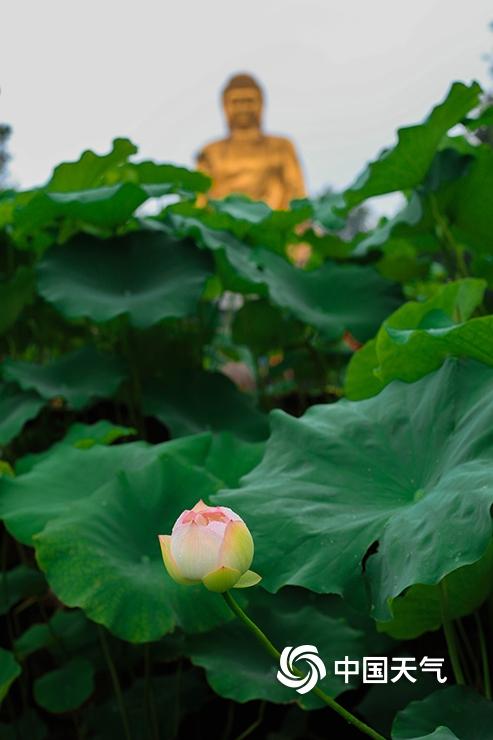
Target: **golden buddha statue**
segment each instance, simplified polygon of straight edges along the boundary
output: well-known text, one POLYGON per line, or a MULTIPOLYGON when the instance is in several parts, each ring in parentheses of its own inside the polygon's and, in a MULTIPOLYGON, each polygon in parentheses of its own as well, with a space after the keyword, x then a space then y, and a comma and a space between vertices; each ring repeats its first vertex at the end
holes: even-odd
POLYGON ((263 93, 257 81, 248 74, 238 74, 229 80, 222 93, 223 105, 230 136, 207 144, 197 156, 197 168, 211 177, 213 182, 207 197, 219 199, 231 194, 243 194, 254 200, 262 200, 274 209, 287 209, 291 200, 305 196, 303 176, 294 146, 287 138, 267 135, 262 130, 263 93))

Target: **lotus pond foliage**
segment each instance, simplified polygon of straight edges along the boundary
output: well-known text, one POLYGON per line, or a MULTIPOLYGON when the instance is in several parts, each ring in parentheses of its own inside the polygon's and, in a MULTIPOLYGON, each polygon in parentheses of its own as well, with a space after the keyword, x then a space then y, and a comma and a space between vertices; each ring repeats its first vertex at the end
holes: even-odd
MULTIPOLYGON (((209 737, 201 717, 214 716, 218 740, 252 737, 273 740, 363 736, 331 712, 313 692, 302 695, 276 680, 277 665, 227 607, 219 586, 205 588, 200 574, 183 586, 165 570, 157 536, 171 532, 178 517, 201 500, 205 511, 238 513, 254 539, 233 562, 235 582, 250 568, 261 576, 234 593, 236 601, 277 645, 316 645, 328 668, 319 688, 387 739, 488 740, 492 739, 493 589, 493 149, 475 136, 484 95, 478 84, 455 83, 422 123, 400 129, 395 143, 369 164, 345 192, 292 202, 287 212, 236 195, 200 206, 211 183, 205 175, 172 165, 139 160, 135 145, 117 138, 106 155, 85 151, 78 161, 60 164, 46 185, 29 191, 0 191, 0 505, 2 574, 0 582, 0 738, 28 739, 147 740, 209 737), (347 683, 334 670, 334 661, 372 656, 444 657, 445 685, 424 676, 417 681, 368 685, 356 674, 347 683), (351 210, 374 196, 403 193, 399 213, 349 237, 343 229, 351 210)), ((188 555, 177 550, 188 572, 196 573, 188 555)))

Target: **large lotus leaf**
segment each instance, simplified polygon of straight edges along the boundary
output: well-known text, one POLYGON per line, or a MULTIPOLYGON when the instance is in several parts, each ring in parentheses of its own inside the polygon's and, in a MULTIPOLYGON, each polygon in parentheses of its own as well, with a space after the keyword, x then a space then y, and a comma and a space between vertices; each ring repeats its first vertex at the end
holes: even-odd
MULTIPOLYGON (((225 229, 244 240, 250 245, 258 245, 272 250, 281 254, 285 254, 287 244, 298 239, 294 227, 310 218, 311 212, 311 207, 286 210, 272 210, 264 203, 260 201, 253 201, 245 196, 233 195, 221 200, 208 202, 215 209, 213 214, 209 209, 196 213, 205 224, 214 228, 225 229)), ((337 236, 330 237, 340 245, 345 244, 337 236)), ((176 206, 177 211, 181 209, 185 214, 185 206, 176 206)))
POLYGON ((328 262, 318 269, 307 271, 299 269, 282 257, 269 250, 258 247, 252 249, 230 234, 208 228, 199 219, 173 214, 169 219, 172 228, 180 235, 191 236, 215 253, 218 272, 225 287, 236 291, 269 296, 273 303, 288 310, 296 318, 317 328, 329 339, 338 339, 347 329, 362 342, 372 337, 384 318, 400 304, 400 292, 394 284, 380 276, 371 266, 341 265, 328 262))
POLYGON ((411 639, 419 636, 425 632, 438 629, 442 623, 443 588, 445 590, 448 614, 453 619, 464 616, 481 605, 492 591, 493 575, 493 543, 490 543, 485 555, 475 563, 461 567, 446 576, 439 585, 415 585, 406 590, 403 594, 392 601, 393 620, 378 624, 378 629, 397 639, 411 639))
POLYGON ((263 455, 265 446, 264 442, 249 442, 239 438, 229 431, 214 435, 211 444, 205 463, 205 468, 223 482, 226 486, 233 487, 238 485, 241 478, 259 463, 263 455))
MULTIPOLYGON (((15 226, 21 233, 32 233, 60 218, 68 219, 97 227, 107 231, 125 223, 139 207, 149 198, 158 198, 177 191, 189 194, 196 191, 189 189, 193 183, 204 189, 203 175, 169 165, 160 165, 150 162, 127 166, 124 172, 118 169, 114 176, 129 178, 124 182, 85 190, 65 192, 54 192, 47 190, 37 193, 25 206, 17 208, 15 215, 15 226), (150 182, 139 182, 139 178, 149 176, 150 182), (139 167, 146 164, 145 169, 130 169, 139 167)), ((207 179, 204 186, 208 186, 207 179)))
POLYGON ((64 713, 78 708, 87 700, 94 690, 94 672, 92 664, 84 658, 79 657, 68 662, 60 668, 46 673, 34 681, 33 689, 34 697, 38 705, 52 713, 64 713))
POLYGON ((56 359, 45 366, 8 358, 3 362, 2 373, 4 378, 17 384, 25 391, 33 390, 47 400, 61 396, 75 409, 79 409, 94 399, 113 396, 126 375, 125 367, 118 357, 100 352, 91 347, 85 347, 56 359))
POLYGON ((107 183, 107 176, 117 168, 126 163, 129 157, 137 152, 137 148, 130 140, 123 138, 115 138, 112 143, 112 149, 108 154, 99 155, 90 150, 85 150, 76 162, 63 162, 55 168, 51 178, 45 188, 52 192, 69 192, 80 191, 98 187, 107 183))
MULTIPOLYGON (((395 682, 389 681, 383 688, 381 684, 367 685, 362 700, 357 706, 357 711, 367 724, 380 733, 386 738, 390 738, 392 725, 397 713, 406 707, 413 701, 421 700, 437 689, 436 674, 428 672, 420 672, 415 683, 403 679, 395 682)), ((400 646, 393 651, 393 656, 406 657, 415 657, 400 646)), ((376 654, 372 647, 369 654, 376 654)))
POLYGON ((10 687, 13 682, 21 673, 21 668, 10 651, 0 648, 0 705, 8 692, 10 687))
POLYGON ((413 737, 412 740, 462 740, 447 728, 440 725, 433 733, 418 737, 413 737))
POLYGON ((405 206, 389 219, 384 220, 366 236, 359 240, 352 254, 357 257, 362 257, 375 250, 382 250, 386 247, 390 253, 400 243, 411 245, 418 251, 434 252, 441 245, 435 233, 436 225, 428 205, 421 190, 420 194, 413 192, 405 206))
POLYGON ((45 187, 17 197, 15 204, 15 226, 20 232, 31 233, 61 217, 108 229, 124 223, 144 201, 151 197, 159 197, 174 191, 188 195, 207 190, 211 181, 206 175, 169 164, 159 164, 152 162, 128 163, 128 157, 137 152, 136 147, 127 139, 116 139, 110 152, 106 155, 98 155, 91 151, 84 152, 78 161, 63 163, 56 168, 51 179, 45 187))
POLYGON ((166 377, 166 380, 147 384, 143 392, 143 408, 145 413, 158 419, 169 429, 173 437, 177 437, 205 431, 229 431, 246 440, 253 441, 264 439, 268 434, 268 417, 257 409, 251 397, 237 390, 233 383, 223 374, 189 370, 185 370, 179 374, 174 373, 166 377))
POLYGON ((311 216, 311 220, 330 231, 336 231, 341 230, 346 226, 346 221, 341 217, 340 212, 344 207, 345 203, 343 194, 330 191, 320 196, 308 199, 306 198, 292 200, 290 206, 293 210, 309 211, 307 218, 311 216))
POLYGON ((268 205, 260 201, 252 201, 247 196, 232 195, 222 200, 209 200, 207 209, 199 208, 188 202, 183 202, 170 206, 167 210, 167 215, 172 214, 197 219, 206 227, 217 232, 227 232, 251 246, 258 245, 284 254, 286 246, 290 241, 297 239, 295 227, 310 218, 312 208, 308 206, 294 210, 271 210, 268 205))
POLYGON ((0 282, 0 333, 4 333, 8 329, 15 323, 21 314, 25 306, 32 302, 34 295, 34 285, 35 287, 34 274, 32 268, 24 267, 20 267, 15 273, 10 281, 0 282))
POLYGON ((448 360, 440 370, 411 385, 396 381, 371 400, 352 402, 344 399, 335 404, 313 406, 298 420, 278 410, 271 414, 272 431, 262 463, 244 478, 242 488, 222 492, 213 499, 234 508, 250 525, 256 544, 256 568, 263 577, 263 586, 273 591, 293 583, 319 592, 344 594, 350 600, 363 602, 362 564, 366 554, 366 573, 371 588, 374 616, 383 622, 392 618, 391 601, 414 584, 437 584, 445 575, 482 558, 492 538, 490 508, 493 503, 492 462, 493 370, 479 363, 448 360))
POLYGON ((135 231, 118 238, 103 240, 85 235, 78 235, 65 245, 51 248, 38 265, 38 285, 40 293, 62 313, 70 318, 87 317, 101 323, 121 315, 128 315, 131 323, 140 328, 147 327, 167 318, 181 318, 194 313, 206 281, 212 273, 212 261, 208 253, 198 250, 191 241, 179 241, 160 232, 135 231))
POLYGON ((178 625, 187 631, 204 631, 228 619, 228 611, 219 595, 207 591, 203 585, 185 587, 172 580, 164 567, 158 541, 158 534, 169 534, 176 519, 183 510, 191 507, 201 498, 207 502, 220 485, 220 481, 202 468, 195 466, 185 457, 162 454, 160 458, 132 471, 123 472, 95 491, 90 497, 75 504, 61 516, 47 524, 43 531, 34 537, 37 560, 54 592, 67 606, 80 606, 92 620, 103 624, 120 638, 133 642, 155 641, 178 625))
POLYGON ((386 150, 362 172, 355 182, 344 194, 346 206, 352 208, 368 198, 395 191, 411 189, 420 184, 426 175, 442 139, 450 128, 461 121, 467 113, 478 105, 481 92, 480 86, 474 82, 469 86, 456 82, 452 86, 445 100, 434 108, 425 121, 421 124, 398 129, 398 142, 393 148, 386 150))
POLYGON ((302 343, 307 333, 306 326, 295 320, 277 307, 271 304, 266 300, 253 300, 245 303, 243 307, 236 313, 232 328, 233 339, 236 344, 249 346, 256 354, 266 354, 275 349, 302 343))
POLYGON ((187 237, 191 238, 199 244, 213 252, 215 259, 217 272, 225 289, 245 293, 252 293, 260 295, 267 295, 267 289, 262 272, 253 259, 252 250, 248 245, 234 235, 223 229, 211 228, 204 223, 199 217, 200 213, 193 216, 185 216, 178 213, 170 213, 167 218, 166 224, 171 232, 182 238, 187 237))
POLYGON ((397 250, 400 244, 411 246, 418 251, 434 252, 442 246, 436 219, 436 207, 442 210, 447 209, 449 203, 455 196, 457 181, 466 174, 476 155, 476 148, 472 146, 469 152, 458 151, 454 142, 446 138, 447 146, 436 153, 423 183, 419 184, 419 192, 413 191, 404 207, 389 219, 385 219, 366 236, 359 240, 353 254, 357 256, 364 256, 370 251, 385 249, 389 257, 397 250), (433 194, 433 202, 428 196, 433 194))
POLYGON ((43 406, 45 402, 38 394, 32 391, 27 392, 23 391, 13 384, 9 383, 0 383, 0 445, 6 445, 20 432, 26 422, 36 417, 43 406))
MULTIPOLYGON (((359 684, 360 678, 352 676, 348 684, 344 684, 344 677, 334 674, 335 661, 350 655, 351 660, 361 660, 368 649, 368 638, 363 629, 350 624, 346 615, 342 616, 337 604, 332 597, 317 596, 301 589, 284 589, 274 596, 260 587, 248 593, 247 613, 266 634, 280 652, 285 646, 315 645, 326 667, 327 675, 317 686, 333 697, 359 684)), ((235 620, 205 635, 194 635, 187 639, 185 650, 194 664, 202 666, 206 670, 209 683, 215 692, 221 696, 240 702, 260 699, 277 703, 298 702, 305 708, 314 708, 323 706, 322 702, 312 694, 300 695, 292 688, 286 687, 277 680, 276 676, 279 666, 241 621, 235 620)), ((301 659, 296 665, 301 670, 309 670, 309 665, 301 659)))
POLYGON ((298 319, 315 327, 328 339, 339 339, 347 329, 361 342, 371 338, 386 316, 398 307, 401 301, 400 292, 395 285, 383 278, 371 266, 343 265, 327 262, 318 269, 307 271, 295 267, 280 256, 262 249, 257 249, 255 253, 257 261, 269 290, 270 300, 277 305, 287 309, 298 319))
POLYGON ((10 570, 2 572, 0 579, 0 615, 6 614, 13 605, 24 598, 42 593, 46 587, 46 582, 42 573, 33 568, 23 565, 18 565, 10 570))
POLYGON ((69 444, 58 445, 46 455, 42 455, 25 473, 13 478, 0 478, 0 517, 12 535, 24 544, 32 544, 32 537, 51 520, 63 514, 79 500, 89 497, 95 490, 124 470, 139 467, 160 454, 180 455, 184 454, 191 464, 199 464, 205 459, 210 447, 210 435, 202 435, 153 446, 138 441, 113 447, 95 445, 87 449, 75 447, 69 444))
POLYGON ((167 186, 169 191, 191 196, 197 193, 206 192, 210 187, 211 179, 202 172, 190 170, 186 168, 167 163, 157 163, 153 161, 143 161, 135 163, 127 163, 119 169, 118 176, 125 180, 139 183, 147 188, 154 186, 167 186))
POLYGON ((96 445, 110 445, 117 440, 129 436, 135 435, 135 430, 131 428, 119 426, 105 420, 101 420, 92 424, 75 423, 68 430, 63 439, 53 445, 48 449, 42 452, 28 454, 16 461, 15 470, 17 475, 25 473, 32 469, 32 467, 42 460, 54 454, 59 447, 66 446, 76 447, 82 449, 87 449, 96 445))
POLYGON ((487 316, 467 320, 481 303, 486 285, 485 281, 470 278, 446 284, 432 297, 422 302, 411 301, 402 306, 384 321, 376 337, 353 356, 347 370, 345 385, 346 396, 354 400, 375 395, 392 380, 397 379, 412 382, 435 369, 449 356, 469 357, 493 365, 493 352, 491 348, 491 338, 493 330, 493 317, 487 316))
POLYGON ((84 152, 78 161, 63 163, 56 167, 51 178, 45 188, 50 192, 62 193, 83 191, 112 185, 119 181, 153 185, 170 184, 178 190, 192 193, 207 190, 211 179, 199 172, 193 172, 185 168, 169 164, 160 164, 148 161, 133 163, 128 162, 129 157, 137 153, 137 148, 129 139, 117 138, 113 142, 111 151, 105 155, 99 155, 89 150, 84 152))
POLYGON ((72 653, 85 650, 97 640, 96 626, 86 618, 83 612, 79 610, 63 610, 57 612, 46 622, 32 624, 14 643, 15 652, 18 658, 22 660, 41 649, 49 649, 61 659, 65 658, 68 645, 72 653))
POLYGON ((125 223, 141 204, 145 202, 149 197, 165 195, 169 192, 169 187, 162 186, 156 191, 128 182, 110 186, 75 192, 54 192, 44 191, 40 192, 22 208, 18 208, 15 215, 15 225, 20 234, 30 234, 52 223, 57 219, 63 218, 109 230, 125 223))
POLYGON ((233 221, 245 221, 251 224, 257 224, 268 219, 272 212, 271 208, 265 203, 261 201, 254 201, 245 196, 232 195, 222 200, 212 200, 211 204, 216 212, 229 215, 233 221))
MULTIPOLYGON (((392 730, 392 736, 393 740, 417 739, 418 737, 427 736, 437 728, 442 727, 450 730, 453 734, 448 736, 444 734, 438 736, 446 738, 456 736, 462 740, 491 740, 491 732, 493 724, 493 704, 469 688, 461 686, 450 686, 435 692, 423 700, 413 702, 396 716, 392 730)), ((434 738, 438 735, 430 735, 434 738)))
POLYGON ((447 215, 453 227, 457 231, 460 240, 472 249, 489 254, 493 253, 493 151, 491 146, 484 145, 477 151, 475 159, 465 177, 461 179, 455 191, 454 199, 447 209, 447 215))

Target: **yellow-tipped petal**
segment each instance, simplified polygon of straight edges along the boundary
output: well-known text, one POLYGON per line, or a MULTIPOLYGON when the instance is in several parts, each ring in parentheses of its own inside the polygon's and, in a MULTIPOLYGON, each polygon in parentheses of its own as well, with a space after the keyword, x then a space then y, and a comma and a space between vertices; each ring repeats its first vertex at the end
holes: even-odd
POLYGON ((178 583, 185 585, 192 585, 200 581, 194 581, 183 577, 180 573, 171 552, 171 535, 158 535, 162 555, 165 567, 170 577, 178 583))
POLYGON ((260 575, 251 570, 249 570, 244 573, 234 585, 233 588, 245 588, 253 586, 259 583, 261 579, 260 575))
POLYGON ((224 566, 238 570, 242 573, 246 572, 253 561, 254 547, 253 540, 249 530, 242 520, 236 520, 230 522, 225 531, 224 537, 219 555, 219 563, 224 566))
POLYGON ((208 590, 216 592, 224 592, 232 588, 239 579, 241 575, 240 571, 224 566, 222 566, 203 577, 202 581, 208 590))

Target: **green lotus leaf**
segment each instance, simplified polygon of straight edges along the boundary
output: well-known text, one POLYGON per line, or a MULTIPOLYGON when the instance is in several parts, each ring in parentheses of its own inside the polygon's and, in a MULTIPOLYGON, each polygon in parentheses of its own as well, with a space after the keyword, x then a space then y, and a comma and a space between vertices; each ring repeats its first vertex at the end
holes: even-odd
POLYGON ((390 192, 411 189, 420 184, 425 177, 442 139, 451 128, 462 120, 469 111, 478 105, 482 88, 475 82, 468 86, 456 81, 451 87, 444 101, 435 107, 423 123, 399 129, 397 144, 392 148, 386 150, 364 170, 354 183, 344 194, 347 209, 352 208, 368 198, 390 192))
POLYGON ((130 140, 123 138, 115 138, 112 143, 112 148, 108 154, 102 155, 97 154, 90 150, 85 150, 76 162, 63 162, 54 169, 52 176, 46 186, 47 190, 51 192, 69 192, 80 191, 95 188, 108 183, 108 174, 113 172, 127 162, 129 157, 137 153, 137 148, 130 140))
POLYGON ((15 199, 14 223, 18 234, 32 234, 61 218, 109 230, 125 223, 141 204, 151 197, 160 197, 169 193, 178 193, 190 196, 208 189, 211 181, 206 175, 169 164, 161 164, 150 162, 129 163, 127 158, 138 151, 128 139, 116 139, 110 152, 106 155, 98 155, 91 151, 84 152, 78 161, 63 163, 56 168, 50 181, 43 187, 29 193, 23 193, 15 199))
POLYGON ((40 191, 25 206, 16 210, 15 224, 20 234, 30 234, 35 233, 59 219, 68 219, 104 229, 109 231, 126 222, 138 208, 151 196, 159 197, 170 192, 170 186, 154 186, 154 190, 129 182, 125 182, 110 186, 72 192, 58 192, 40 191))
POLYGON ((7 383, 0 383, 0 445, 6 445, 20 432, 26 422, 36 417, 46 402, 34 391, 25 392, 18 388, 15 384, 7 383))
MULTIPOLYGON (((357 625, 351 624, 350 609, 340 609, 338 598, 311 594, 301 589, 284 589, 274 596, 260 587, 249 591, 247 613, 269 637, 280 653, 285 646, 315 645, 326 667, 327 675, 317 686, 333 697, 359 684, 360 678, 352 676, 348 684, 344 684, 344 677, 335 674, 335 660, 343 660, 347 654, 353 660, 361 660, 368 648, 369 634, 376 636, 371 624, 357 625)), ((236 619, 207 634, 188 636, 184 649, 194 664, 205 668, 209 684, 220 696, 240 702, 261 699, 278 703, 298 702, 302 707, 311 709, 323 706, 321 700, 311 694, 301 695, 279 682, 276 677, 280 665, 265 650, 240 620, 236 619)), ((300 659, 296 666, 301 670, 309 670, 309 665, 300 659)))
POLYGON ((45 674, 34 681, 33 687, 34 697, 38 705, 52 713, 61 713, 71 711, 81 706, 91 695, 94 689, 94 672, 92 664, 86 658, 75 658, 64 665, 60 668, 45 674))
POLYGON ((209 452, 205 461, 205 468, 223 482, 226 486, 231 487, 239 485, 239 480, 259 463, 263 455, 265 446, 264 442, 252 442, 246 441, 229 432, 224 432, 213 436, 209 452))
POLYGON ((158 534, 169 534, 176 519, 184 509, 190 508, 200 499, 206 501, 222 485, 220 481, 188 458, 164 453, 152 462, 119 474, 96 490, 91 496, 74 504, 33 538, 38 562, 54 592, 66 605, 81 607, 91 619, 104 625, 120 638, 133 642, 146 642, 158 639, 178 626, 187 631, 204 631, 227 620, 230 616, 221 596, 207 591, 202 584, 185 587, 172 580, 165 569, 158 541, 158 534))
POLYGON ((249 346, 256 354, 266 354, 277 348, 282 348, 302 343, 307 333, 306 326, 295 320, 277 307, 272 305, 266 300, 253 300, 245 303, 235 316, 232 328, 234 343, 249 346))
POLYGON ((345 389, 347 397, 355 400, 375 395, 391 381, 396 379, 412 382, 440 366, 448 356, 469 357, 493 366, 493 351, 490 346, 493 333, 493 316, 484 316, 467 320, 481 303, 486 285, 484 280, 470 278, 446 284, 432 297, 422 302, 412 301, 404 304, 384 321, 376 337, 353 355, 346 374, 345 389))
POLYGON ((80 409, 91 401, 97 398, 112 397, 115 393, 126 375, 125 366, 119 358, 98 351, 88 346, 70 353, 54 360, 47 365, 43 365, 7 358, 2 365, 2 373, 5 380, 15 383, 26 391, 34 390, 46 400, 61 396, 75 409, 80 409))
POLYGON ((471 250, 490 255, 493 251, 491 234, 493 229, 493 151, 490 146, 484 145, 475 151, 475 159, 465 176, 458 181, 453 198, 446 210, 446 215, 460 243, 466 244, 471 250))
POLYGON ((178 193, 190 196, 207 191, 212 183, 210 177, 199 171, 191 170, 168 163, 157 163, 153 161, 142 161, 134 163, 127 163, 120 168, 118 174, 122 179, 137 182, 147 187, 167 185, 170 192, 178 193))
POLYGON ((392 601, 393 620, 377 624, 378 629, 397 639, 408 639, 415 638, 428 631, 438 629, 443 623, 442 610, 444 592, 446 600, 449 617, 455 619, 466 615, 481 605, 491 592, 493 580, 493 542, 481 559, 470 565, 462 566, 448 575, 437 585, 415 585, 406 590, 403 594, 392 601))
POLYGON ((287 584, 300 585, 321 593, 338 593, 359 604, 365 603, 363 569, 370 586, 374 618, 384 622, 392 619, 392 600, 415 584, 438 584, 448 573, 481 560, 492 540, 491 509, 493 502, 491 421, 493 417, 493 370, 479 363, 448 360, 441 369, 410 385, 396 380, 373 399, 356 402, 341 400, 337 404, 313 406, 298 420, 278 410, 271 414, 272 431, 262 463, 243 479, 241 488, 222 492, 213 498, 218 503, 230 506, 242 516, 252 531, 256 548, 256 571, 262 574, 265 588, 274 591, 287 584))
POLYGON ((28 466, 26 472, 14 478, 0 478, 0 517, 12 535, 24 544, 32 544, 33 535, 41 531, 48 522, 62 514, 77 501, 88 497, 97 489, 122 471, 138 467, 161 454, 184 454, 191 464, 203 462, 210 448, 210 435, 205 434, 152 446, 144 442, 134 442, 111 447, 96 445, 86 449, 64 444, 54 447, 48 454, 44 454, 28 466))
POLYGON ((316 328, 328 339, 339 339, 347 329, 361 342, 371 338, 382 322, 401 302, 400 292, 396 285, 381 277, 371 266, 343 265, 327 262, 317 269, 308 271, 296 268, 280 256, 259 248, 255 250, 255 258, 269 290, 270 301, 286 309, 298 319, 316 328))
POLYGON ((456 737, 462 740, 490 740, 493 721, 493 704, 471 689, 463 686, 450 686, 433 693, 423 700, 414 702, 397 714, 392 729, 392 740, 403 740, 407 739, 418 740, 422 737, 442 738, 447 739, 456 737), (441 734, 430 734, 440 728, 441 734), (450 734, 444 734, 445 730, 449 730, 450 734))
POLYGON ((80 449, 87 449, 96 445, 110 445, 117 440, 126 437, 135 435, 135 429, 116 425, 105 420, 101 420, 92 424, 74 423, 68 430, 64 437, 58 442, 52 445, 49 449, 39 453, 34 453, 28 454, 16 461, 15 467, 15 471, 17 475, 25 473, 32 469, 32 467, 42 460, 53 455, 60 447, 67 446, 76 447, 80 449))
POLYGON ((6 614, 10 609, 13 606, 21 600, 27 597, 41 594, 46 588, 46 582, 43 574, 33 568, 23 565, 18 565, 8 571, 3 571, 0 580, 0 615, 6 614))
POLYGON ((430 734, 425 735, 427 736, 414 737, 413 740, 461 740, 455 734, 445 727, 441 726, 436 729, 435 731, 430 734))
POLYGON ((217 271, 225 288, 240 292, 269 296, 271 302, 285 309, 297 319, 315 327, 328 339, 338 339, 347 329, 361 341, 365 341, 374 335, 384 318, 401 304, 400 292, 396 285, 381 277, 371 266, 341 265, 329 262, 314 270, 306 271, 294 266, 281 256, 261 247, 251 248, 239 239, 225 231, 211 229, 195 217, 173 214, 167 219, 173 231, 180 236, 191 236, 214 253, 217 271))
POLYGON ((245 221, 251 224, 257 224, 268 219, 272 212, 269 206, 265 203, 261 201, 254 201, 245 196, 233 195, 221 200, 211 200, 212 207, 219 213, 229 215, 233 221, 245 221))
POLYGON ((169 429, 173 437, 193 434, 205 431, 231 431, 239 437, 249 441, 263 440, 268 434, 268 417, 257 409, 251 397, 239 391, 224 374, 201 371, 185 370, 178 374, 172 372, 165 381, 147 382, 143 392, 143 407, 145 414, 156 417, 169 429))
MULTIPOLYGON (((367 685, 362 701, 357 706, 357 712, 371 728, 379 732, 386 738, 390 738, 392 724, 397 713, 414 701, 420 700, 437 690, 436 674, 429 672, 420 672, 415 683, 407 680, 400 680, 395 682, 389 681, 384 687, 380 684, 367 685)), ((417 657, 400 645, 398 648, 394 648, 393 655, 401 658, 408 657, 417 657)), ((374 646, 370 646, 370 653, 375 654, 374 646)))
POLYGON ((42 296, 68 318, 87 317, 97 322, 104 322, 121 315, 127 315, 134 326, 145 328, 167 318, 181 318, 194 313, 206 281, 212 273, 212 260, 206 252, 200 251, 191 241, 178 241, 161 232, 135 231, 118 238, 103 240, 84 235, 78 235, 65 245, 54 247, 47 252, 38 266, 38 287, 42 296))
POLYGON ((216 266, 216 271, 224 288, 233 291, 244 293, 253 293, 259 295, 267 295, 268 291, 262 274, 252 257, 252 249, 238 237, 223 228, 211 228, 203 222, 200 211, 192 216, 172 212, 167 215, 166 223, 162 228, 167 228, 170 232, 180 238, 191 238, 197 243, 213 252, 216 266))
POLYGON ((17 320, 26 306, 33 301, 35 293, 35 285, 34 274, 32 268, 24 267, 19 267, 11 279, 7 281, 0 283, 0 334, 2 334, 14 324, 17 320))
POLYGON ((15 654, 21 660, 42 649, 48 649, 61 659, 65 658, 68 647, 73 653, 80 650, 85 650, 97 640, 96 626, 86 618, 82 610, 65 610, 57 612, 46 622, 32 624, 14 643, 15 654))
POLYGON ((0 705, 7 694, 13 681, 21 674, 21 668, 15 659, 13 654, 9 651, 0 648, 0 705))

